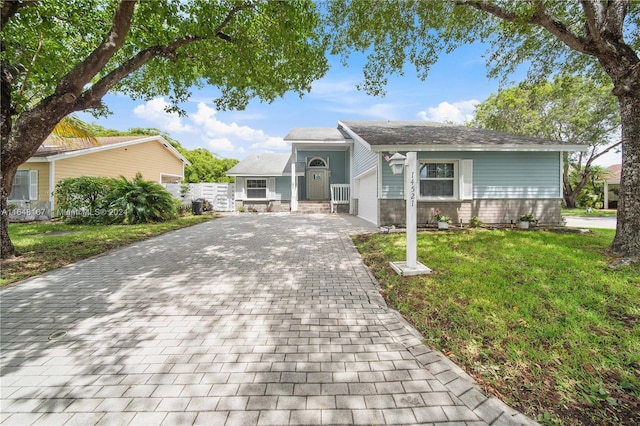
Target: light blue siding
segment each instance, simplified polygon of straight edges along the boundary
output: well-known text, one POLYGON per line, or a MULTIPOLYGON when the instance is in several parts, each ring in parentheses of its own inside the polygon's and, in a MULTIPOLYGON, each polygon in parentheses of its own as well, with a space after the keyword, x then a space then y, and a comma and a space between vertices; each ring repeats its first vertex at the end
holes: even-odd
POLYGON ((369 170, 377 165, 378 159, 378 154, 369 150, 359 142, 355 141, 353 146, 354 152, 354 176, 358 176, 369 170))
POLYGON ((394 175, 388 162, 383 159, 381 163, 381 172, 382 178, 381 193, 382 199, 403 199, 404 177, 404 171, 402 174, 394 175))
POLYGON ((291 200, 291 176, 279 176, 275 178, 275 191, 277 200, 291 200))
POLYGON ((473 199, 506 199, 557 198, 561 198, 560 154, 556 152, 475 152, 473 153, 465 153, 464 158, 473 160, 473 199))
POLYGON ((307 159, 314 157, 328 158, 329 164, 329 168, 331 172, 330 180, 330 184, 345 184, 349 183, 349 151, 298 151, 296 161, 306 163, 307 159))
MULTIPOLYGON (((468 159, 473 161, 473 177, 472 182, 474 199, 521 199, 544 198, 561 198, 560 154, 556 152, 418 152, 418 159, 440 159, 455 160, 468 159)), ((393 175, 387 164, 383 160, 382 167, 382 198, 391 199, 397 199, 402 198, 403 182, 403 175, 393 175)))

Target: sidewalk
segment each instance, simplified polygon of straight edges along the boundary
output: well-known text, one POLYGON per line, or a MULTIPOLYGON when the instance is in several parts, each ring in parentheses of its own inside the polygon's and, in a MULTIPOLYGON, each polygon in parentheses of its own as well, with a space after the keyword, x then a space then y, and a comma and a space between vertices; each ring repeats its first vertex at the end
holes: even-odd
POLYGON ((1 322, 0 423, 7 425, 132 424, 283 425, 308 424, 536 424, 495 398, 487 398, 469 376, 440 353, 423 346, 419 334, 386 306, 347 233, 372 230, 366 223, 343 215, 245 215, 230 216, 156 237, 0 290, 1 322))

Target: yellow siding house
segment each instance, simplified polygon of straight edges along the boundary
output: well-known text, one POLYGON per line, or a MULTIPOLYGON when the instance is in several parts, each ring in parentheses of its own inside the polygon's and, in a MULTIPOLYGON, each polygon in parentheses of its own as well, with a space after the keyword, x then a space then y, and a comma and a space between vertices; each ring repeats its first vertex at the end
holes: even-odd
POLYGON ((78 139, 70 139, 62 147, 48 139, 29 160, 20 166, 14 180, 12 191, 8 200, 14 207, 11 211, 11 219, 47 219, 55 216, 55 201, 53 194, 56 185, 60 180, 71 177, 91 176, 110 177, 116 178, 122 176, 130 179, 140 172, 144 179, 162 183, 178 183, 184 178, 184 166, 190 164, 173 146, 159 136, 118 136, 118 137, 98 137, 99 146, 95 146, 78 139))

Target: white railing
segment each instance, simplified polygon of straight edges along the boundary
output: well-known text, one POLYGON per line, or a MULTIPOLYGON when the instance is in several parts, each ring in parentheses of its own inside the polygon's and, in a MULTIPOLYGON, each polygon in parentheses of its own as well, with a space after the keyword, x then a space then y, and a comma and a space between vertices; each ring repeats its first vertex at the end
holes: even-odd
POLYGON ((337 205, 344 205, 349 204, 350 200, 350 184, 330 184, 331 198, 331 212, 334 213, 337 209, 337 205))

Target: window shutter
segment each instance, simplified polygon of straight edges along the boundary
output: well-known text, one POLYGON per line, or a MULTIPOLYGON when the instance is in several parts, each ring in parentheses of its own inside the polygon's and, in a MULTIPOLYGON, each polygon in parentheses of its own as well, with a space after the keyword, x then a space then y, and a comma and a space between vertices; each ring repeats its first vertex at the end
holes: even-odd
POLYGON ((275 178, 268 178, 267 181, 267 199, 272 200, 276 198, 275 189, 275 178))
POLYGON ((37 200, 38 198, 38 170, 29 170, 29 200, 37 200))
POLYGON ((244 182, 244 178, 236 177, 235 180, 235 199, 238 200, 243 200, 245 199, 244 194, 245 183, 244 182))
POLYGON ((473 160, 460 160, 460 170, 461 178, 460 176, 461 186, 461 200, 468 200, 473 199, 473 186, 472 182, 473 174, 473 160))

